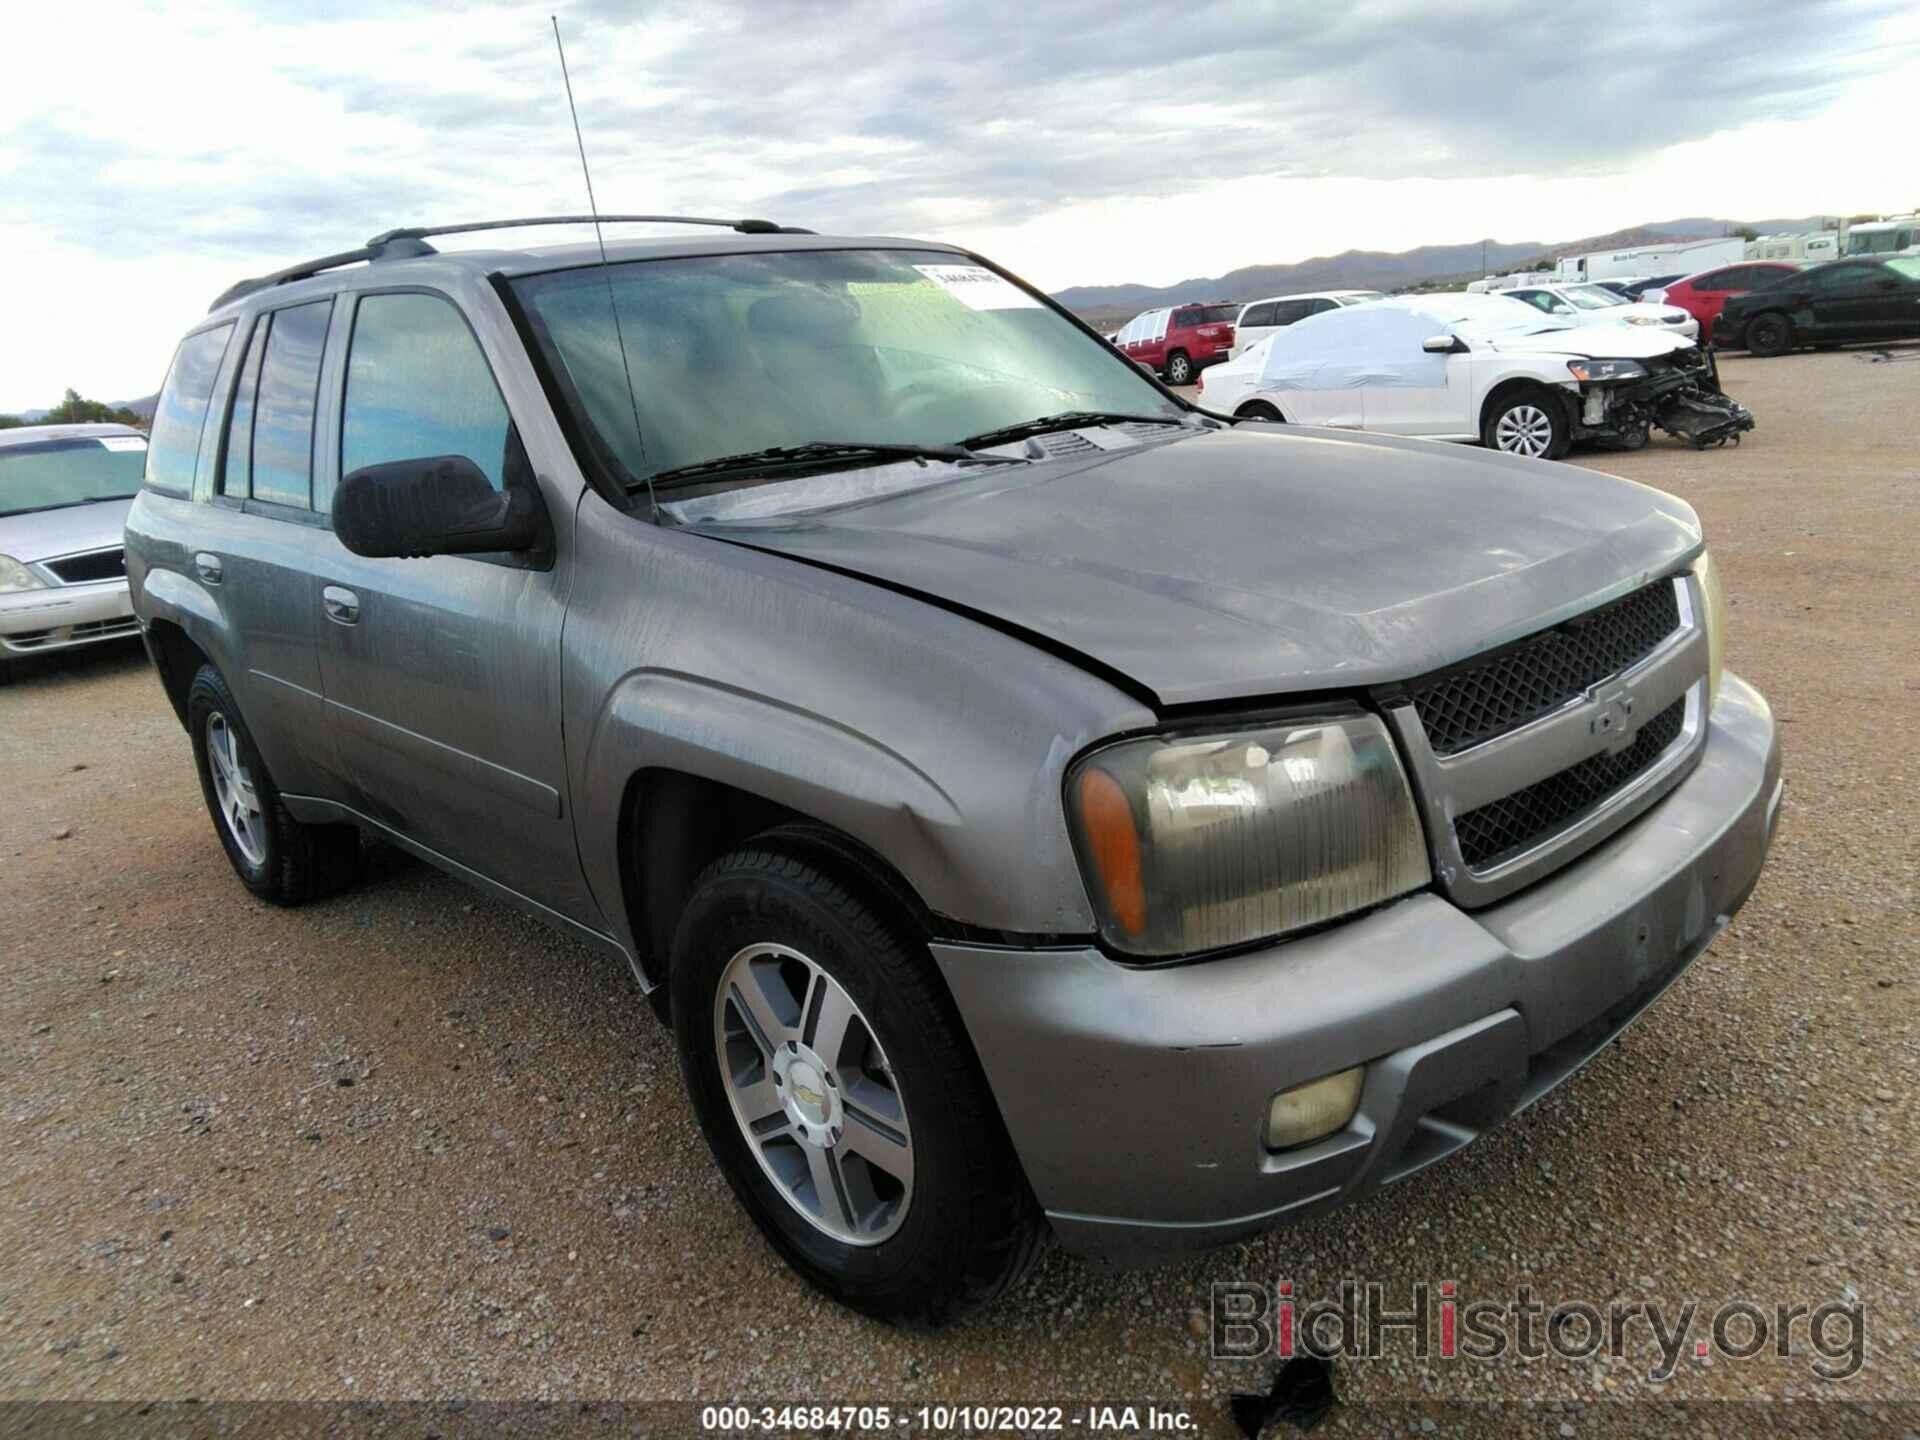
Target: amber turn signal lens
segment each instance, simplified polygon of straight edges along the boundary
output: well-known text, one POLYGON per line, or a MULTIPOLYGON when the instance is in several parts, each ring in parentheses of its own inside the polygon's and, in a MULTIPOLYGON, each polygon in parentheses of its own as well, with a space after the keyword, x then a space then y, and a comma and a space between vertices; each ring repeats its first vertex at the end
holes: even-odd
POLYGON ((1092 860, 1104 888, 1110 913, 1129 936, 1144 934, 1147 920, 1139 838, 1128 797, 1117 780, 1098 768, 1088 768, 1080 776, 1079 814, 1092 860))

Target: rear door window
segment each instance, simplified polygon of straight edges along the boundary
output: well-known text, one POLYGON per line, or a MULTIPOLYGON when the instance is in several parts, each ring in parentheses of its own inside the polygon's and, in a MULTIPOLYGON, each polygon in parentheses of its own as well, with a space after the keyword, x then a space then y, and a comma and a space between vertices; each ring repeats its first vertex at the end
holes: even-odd
POLYGON ((266 333, 253 406, 251 453, 251 498, 302 509, 310 508, 313 440, 320 366, 333 302, 329 299, 274 311, 266 333))
POLYGON ((1245 311, 1239 323, 1243 326, 1253 327, 1270 326, 1275 324, 1275 314, 1276 306, 1271 302, 1251 306, 1245 311))
POLYGON ((145 485, 160 493, 185 498, 192 493, 201 437, 221 359, 235 326, 229 323, 188 336, 179 346, 156 403, 146 463, 145 485))
POLYGON ((230 414, 224 452, 218 483, 219 494, 245 499, 249 494, 256 391, 264 343, 271 316, 263 315, 255 324, 241 368, 239 381, 230 414))
POLYGON ((378 463, 458 455, 475 463, 496 490, 504 488, 511 429, 510 416, 488 364, 464 318, 446 298, 422 293, 369 294, 359 300, 349 349, 341 442, 341 475, 378 463))
POLYGON ((1312 302, 1304 300, 1278 302, 1275 307, 1273 323, 1281 326, 1290 325, 1311 313, 1312 302))

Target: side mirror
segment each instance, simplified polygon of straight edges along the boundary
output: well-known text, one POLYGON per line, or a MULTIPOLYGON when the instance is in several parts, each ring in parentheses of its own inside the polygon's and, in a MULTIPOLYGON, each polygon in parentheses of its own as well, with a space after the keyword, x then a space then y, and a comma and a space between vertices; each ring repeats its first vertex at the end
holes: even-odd
POLYGON ((1453 335, 1444 334, 1429 337, 1422 342, 1422 350, 1429 354, 1448 354, 1465 348, 1453 335))
POLYGON ((536 495, 519 486, 496 491, 474 461, 461 456, 440 456, 371 465, 351 472, 339 482, 330 508, 336 535, 348 550, 367 557, 417 557, 534 549, 544 539, 544 512, 536 495))

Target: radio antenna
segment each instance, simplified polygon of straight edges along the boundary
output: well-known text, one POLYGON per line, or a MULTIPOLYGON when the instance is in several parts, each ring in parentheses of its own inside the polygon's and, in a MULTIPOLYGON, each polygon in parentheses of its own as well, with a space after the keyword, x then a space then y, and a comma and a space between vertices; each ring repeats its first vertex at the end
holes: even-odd
MULTIPOLYGON (((614 328, 630 405, 630 410, 642 467, 647 465, 646 450, 623 332, 617 306, 603 234, 565 55, 557 15, 550 16, 579 154, 606 287, 610 314, 614 328)), ((650 472, 645 477, 652 519, 658 521, 659 509, 650 472)))

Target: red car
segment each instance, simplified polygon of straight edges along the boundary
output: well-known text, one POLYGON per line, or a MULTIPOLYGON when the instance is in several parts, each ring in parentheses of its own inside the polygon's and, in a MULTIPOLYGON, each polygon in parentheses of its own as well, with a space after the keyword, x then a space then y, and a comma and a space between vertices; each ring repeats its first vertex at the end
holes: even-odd
POLYGON ((1714 321, 1728 299, 1763 287, 1799 270, 1801 265, 1784 261, 1749 261, 1698 273, 1667 286, 1662 297, 1656 292, 1645 295, 1642 299, 1656 299, 1689 312, 1699 323, 1702 340, 1712 335, 1714 321))
POLYGON ((1202 367, 1228 360, 1233 344, 1238 305, 1227 303, 1187 304, 1143 312, 1119 331, 1113 341, 1129 359, 1151 366, 1171 385, 1189 385, 1202 367))

